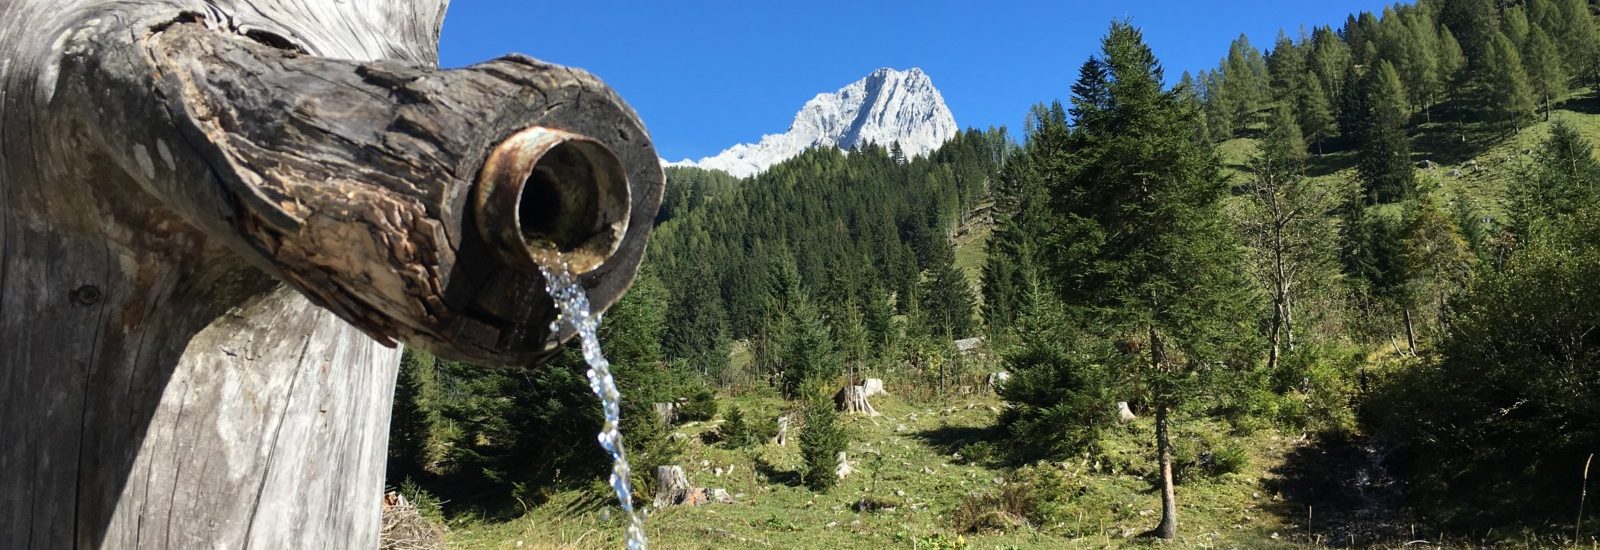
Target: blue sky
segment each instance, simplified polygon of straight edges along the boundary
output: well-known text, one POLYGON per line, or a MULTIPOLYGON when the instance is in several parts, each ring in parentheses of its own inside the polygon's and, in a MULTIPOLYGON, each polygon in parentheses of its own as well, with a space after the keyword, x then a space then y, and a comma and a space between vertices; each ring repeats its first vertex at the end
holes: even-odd
POLYGON ((466 65, 515 51, 556 63, 580 67, 599 75, 641 114, 663 157, 673 160, 713 155, 728 146, 784 131, 797 110, 816 93, 833 91, 881 67, 921 67, 931 76, 962 127, 1003 125, 1018 129, 1029 104, 1065 97, 1078 65, 1096 50, 1110 19, 1128 17, 1141 28, 1173 81, 1184 71, 1215 67, 1231 40, 1243 31, 1258 48, 1269 49, 1280 27, 1295 35, 1301 25, 1340 25, 1350 11, 1378 11, 1387 3, 1374 0, 1331 2, 1293 0, 961 1, 815 0, 803 3, 762 0, 724 1, 644 1, 580 0, 560 2, 517 0, 455 0, 448 10, 440 49, 446 67, 466 65))

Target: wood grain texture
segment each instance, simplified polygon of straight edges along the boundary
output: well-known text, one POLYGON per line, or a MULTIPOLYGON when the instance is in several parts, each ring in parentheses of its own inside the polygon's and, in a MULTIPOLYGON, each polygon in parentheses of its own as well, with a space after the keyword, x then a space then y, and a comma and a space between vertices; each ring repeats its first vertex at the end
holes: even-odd
POLYGON ((451 355, 510 364, 536 358, 558 340, 538 328, 550 313, 538 305, 538 281, 501 269, 466 231, 457 199, 474 176, 483 149, 521 126, 540 123, 604 135, 629 168, 635 195, 634 220, 621 255, 583 280, 602 306, 614 302, 632 281, 660 192, 660 173, 647 134, 621 100, 588 74, 516 57, 461 71, 436 70, 437 35, 445 7, 442 0, 144 0, 7 0, 0 3, 0 443, 0 548, 181 548, 193 547, 358 548, 376 545, 389 407, 400 350, 381 341, 402 341, 451 355), (484 305, 485 296, 521 297, 484 305))

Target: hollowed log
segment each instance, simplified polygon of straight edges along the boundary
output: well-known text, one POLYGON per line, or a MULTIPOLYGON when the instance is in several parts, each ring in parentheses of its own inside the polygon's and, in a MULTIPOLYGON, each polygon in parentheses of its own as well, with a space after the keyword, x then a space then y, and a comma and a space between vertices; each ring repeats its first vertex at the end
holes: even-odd
POLYGON ((0 548, 367 548, 377 545, 385 443, 400 342, 478 364, 527 366, 550 354, 568 334, 550 334, 554 309, 530 260, 550 248, 572 255, 594 308, 608 308, 632 282, 660 199, 662 176, 651 141, 633 111, 588 73, 516 55, 453 71, 436 68, 437 35, 445 2, 418 0, 271 1, 267 0, 12 0, 0 3, 0 443, 0 548), (511 214, 473 202, 499 189, 515 190, 511 214), (518 141, 529 135, 560 136, 549 148, 529 150, 518 141))

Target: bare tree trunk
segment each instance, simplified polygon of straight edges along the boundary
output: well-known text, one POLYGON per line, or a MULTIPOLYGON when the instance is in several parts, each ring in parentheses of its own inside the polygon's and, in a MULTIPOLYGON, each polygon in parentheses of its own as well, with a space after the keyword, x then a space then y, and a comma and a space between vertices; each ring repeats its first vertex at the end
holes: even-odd
POLYGON ((1162 515, 1160 522, 1153 532, 1155 536, 1168 541, 1176 536, 1177 520, 1177 513, 1171 447, 1169 432, 1169 407, 1165 400, 1158 398, 1155 411, 1158 458, 1160 472, 1162 515))
POLYGON ((389 411, 402 340, 450 356, 496 363, 526 363, 547 353, 561 340, 544 329, 553 313, 537 279, 506 265, 480 233, 469 197, 493 146, 525 127, 547 125, 595 136, 626 166, 634 218, 616 255, 582 281, 603 310, 631 283, 659 196, 660 174, 653 148, 631 111, 591 75, 518 57, 451 72, 434 69, 443 0, 345 0, 341 2, 10 0, 0 5, 0 442, 0 548, 373 548, 377 543, 389 411))
POLYGON ((1404 326, 1408 345, 1407 349, 1409 354, 1414 356, 1417 352, 1417 347, 1415 331, 1411 312, 1409 307, 1403 309, 1404 326))
POLYGON ((1170 541, 1176 535, 1177 517, 1169 426, 1170 419, 1171 389, 1166 379, 1167 361, 1164 350, 1164 345, 1157 330, 1152 326, 1149 331, 1152 367, 1157 373, 1158 379, 1154 394, 1157 450, 1160 473, 1162 515, 1159 525, 1151 532, 1155 537, 1170 541))

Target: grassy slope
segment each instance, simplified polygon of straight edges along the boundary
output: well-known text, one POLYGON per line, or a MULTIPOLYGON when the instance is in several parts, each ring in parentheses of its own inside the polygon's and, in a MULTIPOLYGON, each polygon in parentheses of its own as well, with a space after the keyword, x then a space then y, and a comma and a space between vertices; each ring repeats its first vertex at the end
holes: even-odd
MULTIPOLYGON (((1153 544, 1130 536, 1154 526, 1159 502, 1148 481, 1151 427, 1147 418, 1112 431, 1105 444, 1116 465, 1073 463, 1047 466, 1066 469, 1083 482, 1082 520, 996 533, 958 535, 945 517, 969 493, 995 491, 1010 469, 955 460, 951 455, 993 423, 996 398, 988 395, 952 401, 949 405, 913 404, 894 396, 873 398, 883 417, 847 420, 856 432, 849 454, 860 472, 829 493, 817 495, 793 483, 799 450, 768 445, 754 450, 735 451, 706 445, 692 436, 682 462, 693 485, 723 487, 737 496, 737 504, 670 509, 653 514, 646 525, 657 548, 931 548, 956 539, 973 548, 1097 548, 1153 544), (905 503, 893 512, 857 513, 850 506, 868 494, 905 503), (872 458, 883 455, 874 490, 872 458), (732 472, 715 476, 717 467, 732 472)), ((1249 466, 1242 472, 1179 486, 1181 547, 1244 548, 1304 547, 1309 539, 1328 543, 1327 534, 1307 534, 1303 511, 1273 492, 1286 465, 1297 456, 1316 455, 1306 440, 1266 432, 1229 436, 1218 426, 1191 421, 1177 425, 1177 438, 1240 438, 1250 453, 1249 466)), ((1465 142, 1457 129, 1446 123, 1425 124, 1413 132, 1415 159, 1436 161, 1440 167, 1418 171, 1421 187, 1451 197, 1463 194, 1491 198, 1476 205, 1488 216, 1501 216, 1503 201, 1531 158, 1525 154, 1547 136, 1549 124, 1540 120, 1507 137, 1469 131, 1465 142)), ((583 548, 620 546, 621 523, 592 495, 574 491, 559 494, 518 520, 493 524, 470 522, 454 525, 448 534, 452 548, 583 548)), ((992 226, 980 225, 957 239, 957 264, 976 284, 992 226)), ((1554 114, 1599 144, 1600 100, 1575 98, 1554 114)), ((1332 152, 1312 159, 1312 177, 1349 181, 1354 178, 1354 152, 1332 152)), ((1236 139, 1218 146, 1228 173, 1238 178, 1256 144, 1250 139, 1236 139)), ((782 404, 777 398, 746 397, 723 400, 746 409, 775 413, 782 404)), ((696 436, 714 424, 689 425, 681 431, 696 436)))
MULTIPOLYGON (((961 535, 944 518, 968 493, 994 491, 1010 470, 954 459, 963 444, 979 438, 992 423, 999 403, 992 394, 953 400, 947 405, 913 404, 891 395, 874 398, 882 417, 848 419, 855 434, 849 453, 858 472, 824 495, 794 485, 799 456, 794 444, 736 451, 703 444, 693 437, 682 462, 692 484, 726 488, 737 497, 737 504, 668 509, 651 515, 647 524, 655 545, 662 548, 740 547, 869 548, 927 547, 936 541, 962 540, 976 548, 1093 548, 1145 543, 1133 537, 1154 525, 1160 503, 1146 476, 1153 471, 1145 443, 1154 427, 1143 418, 1110 434, 1108 463, 1073 461, 1045 466, 1063 469, 1089 489, 1078 500, 1083 508, 1081 518, 1039 528, 961 535), (858 513, 851 506, 867 495, 903 503, 893 511, 858 513), (733 472, 715 476, 717 467, 733 472)), ((1281 436, 1263 432, 1245 437, 1253 459, 1245 471, 1181 486, 1183 534, 1179 541, 1191 547, 1289 546, 1288 537, 1297 528, 1270 511, 1278 501, 1260 486, 1270 475, 1265 466, 1277 463, 1294 442, 1281 436)), ((450 543, 463 548, 516 548, 518 541, 535 548, 618 547, 622 523, 586 507, 580 494, 568 492, 517 520, 503 524, 458 526, 450 531, 450 543)), ((1180 424, 1178 437, 1221 437, 1212 425, 1180 424)), ((770 398, 733 398, 743 408, 776 411, 780 403, 770 398)), ((681 430, 696 435, 712 426, 697 423, 681 430)))

